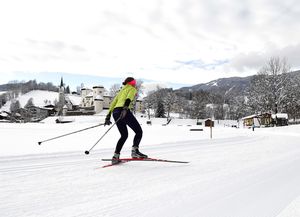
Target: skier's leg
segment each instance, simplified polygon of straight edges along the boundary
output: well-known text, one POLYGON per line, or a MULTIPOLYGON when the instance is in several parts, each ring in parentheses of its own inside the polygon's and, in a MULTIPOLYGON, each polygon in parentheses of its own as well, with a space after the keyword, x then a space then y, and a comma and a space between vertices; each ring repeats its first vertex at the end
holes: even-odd
POLYGON ((142 138, 143 133, 142 129, 140 125, 134 116, 131 112, 128 112, 125 119, 127 124, 135 133, 135 135, 133 143, 132 151, 131 156, 134 158, 147 158, 148 156, 144 154, 139 151, 139 145, 142 138))
POLYGON ((125 119, 126 123, 135 133, 134 139, 133 142, 133 147, 137 147, 138 148, 143 135, 143 133, 142 129, 140 125, 134 116, 129 110, 128 112, 125 119))
MULTIPOLYGON (((116 124, 119 131, 121 135, 120 139, 118 141, 116 146, 115 151, 116 154, 120 154, 121 151, 123 146, 126 141, 128 137, 128 132, 127 127, 125 121, 121 119, 116 124)), ((120 116, 121 110, 117 109, 115 109, 113 113, 113 116, 115 121, 118 120, 119 116, 120 116)))

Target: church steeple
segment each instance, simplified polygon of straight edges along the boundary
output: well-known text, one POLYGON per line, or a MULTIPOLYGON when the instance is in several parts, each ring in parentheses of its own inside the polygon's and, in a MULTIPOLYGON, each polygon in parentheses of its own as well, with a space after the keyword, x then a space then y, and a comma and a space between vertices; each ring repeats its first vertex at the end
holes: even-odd
POLYGON ((64 114, 61 112, 63 112, 63 108, 65 104, 65 91, 63 82, 63 78, 61 76, 61 82, 59 87, 59 91, 58 106, 58 114, 60 115, 64 114))
POLYGON ((63 81, 63 77, 61 77, 61 79, 60 88, 64 86, 63 81))

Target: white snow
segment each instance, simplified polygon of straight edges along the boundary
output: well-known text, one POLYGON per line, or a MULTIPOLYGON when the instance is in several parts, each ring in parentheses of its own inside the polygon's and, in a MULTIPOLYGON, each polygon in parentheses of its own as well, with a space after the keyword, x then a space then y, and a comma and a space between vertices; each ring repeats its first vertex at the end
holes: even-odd
POLYGON ((69 99, 73 105, 80 105, 82 99, 81 96, 77 95, 68 94, 66 95, 68 99, 69 97, 69 99))
MULTIPOLYGON (((56 124, 51 118, 41 123, 32 123, 20 124, 0 123, 1 144, 0 149, 0 209, 1 217, 79 217, 120 216, 205 217, 291 217, 300 216, 300 144, 300 126, 295 125, 286 127, 250 129, 225 127, 226 122, 216 122, 212 132, 214 137, 210 140, 210 129, 202 126, 191 125, 192 121, 171 121, 169 125, 162 126, 160 120, 154 120, 152 126, 146 125, 146 119, 139 119, 144 132, 140 150, 152 157, 174 160, 190 161, 190 164, 181 164, 154 162, 131 162, 108 168, 100 168, 107 163, 100 160, 111 157, 120 134, 114 126, 87 156, 83 152, 90 149, 109 127, 102 126, 43 143, 39 146, 37 142, 96 125, 103 122, 105 115, 76 117, 74 122, 66 124, 56 124), (203 128, 203 131, 190 131, 191 128, 203 128)), ((129 137, 122 151, 122 157, 129 157, 134 132, 129 131, 129 137)))
MULTIPOLYGON (((52 104, 56 99, 58 102, 58 92, 49 91, 35 90, 33 91, 31 91, 16 98, 16 100, 19 100, 21 107, 24 107, 30 98, 33 98, 33 102, 35 106, 37 106, 42 107, 46 105, 45 102, 45 100, 51 101, 52 104)), ((11 101, 8 101, 1 109, 1 110, 6 111, 10 111, 10 107, 11 101)))
POLYGON ((293 201, 288 207, 283 210, 283 212, 277 217, 291 217, 300 216, 300 197, 299 197, 293 201))
MULTIPOLYGON (((35 106, 42 107, 43 107, 46 105, 46 101, 47 99, 47 103, 51 102, 53 105, 55 101, 58 101, 59 94, 58 92, 50 91, 38 90, 34 90, 22 95, 21 95, 16 98, 16 100, 19 100, 21 107, 24 107, 30 98, 33 98, 33 102, 35 106)), ((74 105, 78 105, 80 104, 81 96, 66 94, 67 97, 71 100, 74 105)), ((8 101, 4 106, 0 108, 0 111, 10 111, 10 107, 11 101, 8 101)))

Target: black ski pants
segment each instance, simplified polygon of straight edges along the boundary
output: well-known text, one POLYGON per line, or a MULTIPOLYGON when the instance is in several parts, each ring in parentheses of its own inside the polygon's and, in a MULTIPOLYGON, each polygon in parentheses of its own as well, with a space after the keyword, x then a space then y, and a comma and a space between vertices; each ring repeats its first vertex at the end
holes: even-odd
MULTIPOLYGON (((128 110, 126 116, 122 119, 119 120, 116 124, 121 136, 116 146, 115 153, 120 154, 122 148, 128 137, 128 133, 127 124, 135 133, 135 134, 133 142, 133 147, 137 147, 138 149, 142 136, 143 132, 141 127, 140 125, 130 110, 128 110)), ((121 112, 123 108, 115 108, 113 112, 113 117, 116 122, 119 119, 121 112)))

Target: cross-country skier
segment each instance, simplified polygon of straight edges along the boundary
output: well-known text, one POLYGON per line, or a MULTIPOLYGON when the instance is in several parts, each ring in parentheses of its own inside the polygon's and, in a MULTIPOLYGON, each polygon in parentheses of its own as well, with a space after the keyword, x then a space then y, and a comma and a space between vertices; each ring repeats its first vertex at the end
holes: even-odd
POLYGON ((105 120, 105 125, 110 125, 111 123, 110 119, 112 114, 117 126, 121 136, 117 143, 114 154, 112 158, 112 163, 115 164, 120 162, 119 157, 120 159, 120 153, 124 144, 128 137, 128 133, 127 124, 135 133, 131 154, 132 158, 147 158, 148 156, 144 154, 139 151, 139 145, 142 138, 143 131, 140 125, 130 110, 132 107, 133 101, 137 93, 136 84, 136 80, 132 77, 127 77, 123 83, 124 86, 122 88, 115 97, 112 102, 105 120))

